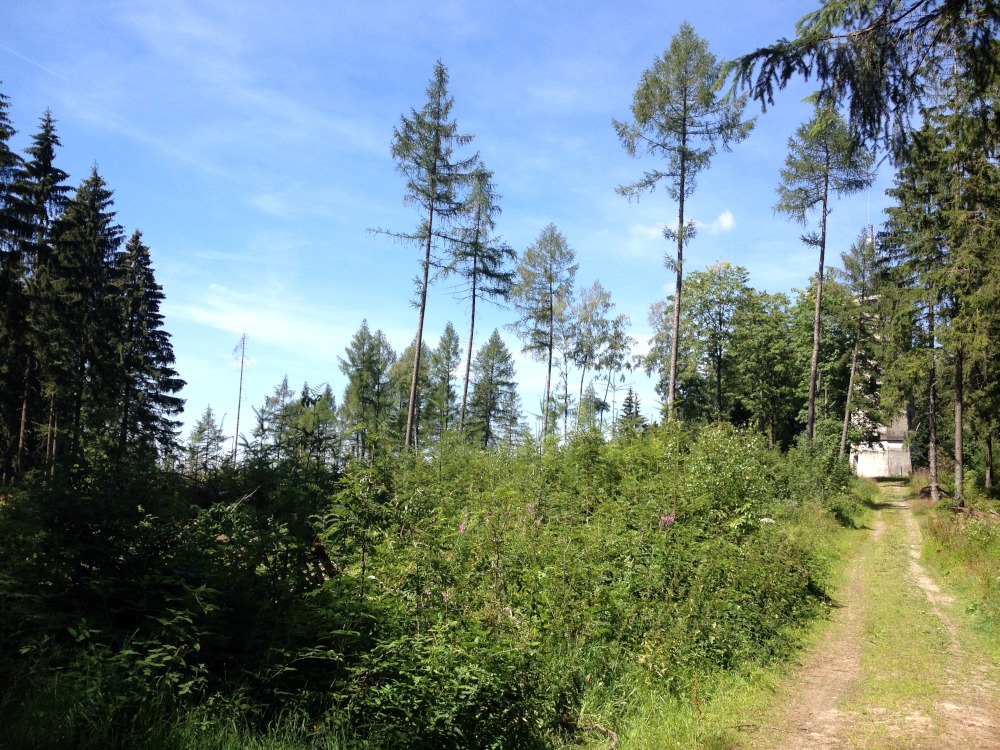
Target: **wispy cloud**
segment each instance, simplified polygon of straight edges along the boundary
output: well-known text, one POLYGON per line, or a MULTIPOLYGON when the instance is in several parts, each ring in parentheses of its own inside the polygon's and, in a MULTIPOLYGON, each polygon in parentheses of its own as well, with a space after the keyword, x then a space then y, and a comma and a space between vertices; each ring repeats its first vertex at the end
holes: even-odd
POLYGON ((68 83, 69 80, 56 72, 32 59, 4 45, 0 44, 0 48, 20 58, 46 72, 59 79, 68 83))

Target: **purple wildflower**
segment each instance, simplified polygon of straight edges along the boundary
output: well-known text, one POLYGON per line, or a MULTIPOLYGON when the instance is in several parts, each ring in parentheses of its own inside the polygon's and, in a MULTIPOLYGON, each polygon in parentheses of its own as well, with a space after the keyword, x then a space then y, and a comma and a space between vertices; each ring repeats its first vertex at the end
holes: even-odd
POLYGON ((674 514, 664 514, 660 515, 659 522, 659 526, 660 530, 668 528, 674 524, 676 520, 674 514))
POLYGON ((460 524, 459 528, 459 532, 460 534, 464 534, 467 528, 466 522, 465 524, 464 522, 460 524))

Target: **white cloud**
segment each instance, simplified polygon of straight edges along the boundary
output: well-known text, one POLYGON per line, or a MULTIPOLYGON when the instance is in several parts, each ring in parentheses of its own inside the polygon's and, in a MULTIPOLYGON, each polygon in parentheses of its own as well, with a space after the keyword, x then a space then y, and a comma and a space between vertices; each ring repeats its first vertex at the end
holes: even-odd
POLYGON ((700 221, 696 221, 697 225, 706 229, 708 233, 714 235, 731 231, 736 227, 736 222, 732 213, 728 210, 724 210, 715 220, 709 223, 705 223, 700 221))

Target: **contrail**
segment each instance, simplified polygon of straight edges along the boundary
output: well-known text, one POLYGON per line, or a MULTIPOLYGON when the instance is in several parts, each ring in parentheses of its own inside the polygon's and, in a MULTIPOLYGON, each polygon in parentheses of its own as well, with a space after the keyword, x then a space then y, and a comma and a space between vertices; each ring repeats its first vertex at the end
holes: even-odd
POLYGON ((68 79, 62 76, 57 73, 20 53, 0 43, 0 48, 24 60, 50 74, 68 83, 69 83, 68 79))

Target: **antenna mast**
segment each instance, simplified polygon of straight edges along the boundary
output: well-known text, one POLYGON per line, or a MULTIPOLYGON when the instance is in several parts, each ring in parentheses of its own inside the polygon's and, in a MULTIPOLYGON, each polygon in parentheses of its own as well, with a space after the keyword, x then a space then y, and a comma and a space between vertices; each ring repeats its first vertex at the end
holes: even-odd
POLYGON ((245 347, 247 336, 244 332, 233 351, 234 356, 239 351, 240 361, 240 371, 238 401, 236 416, 236 423, 232 453, 232 460, 235 462, 237 451, 239 435, 240 411, 242 403, 242 394, 243 376, 245 361, 245 347))

